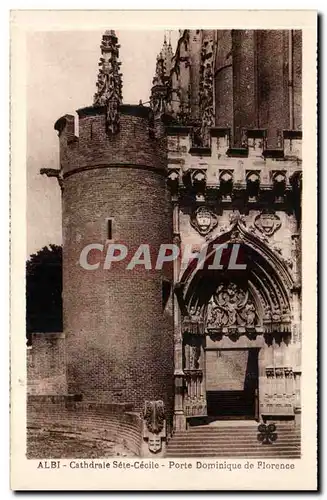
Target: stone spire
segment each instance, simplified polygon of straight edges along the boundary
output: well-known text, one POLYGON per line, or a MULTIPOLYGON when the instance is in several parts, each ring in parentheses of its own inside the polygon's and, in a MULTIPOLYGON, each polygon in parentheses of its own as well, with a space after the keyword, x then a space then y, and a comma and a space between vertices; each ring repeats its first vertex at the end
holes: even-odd
POLYGON ((157 85, 164 85, 165 81, 165 74, 164 59, 162 51, 157 55, 156 64, 155 75, 152 82, 154 86, 157 85))
POLYGON ((168 44, 167 41, 166 34, 165 33, 163 45, 161 50, 157 56, 155 75, 153 81, 153 85, 158 85, 156 84, 163 85, 168 81, 172 67, 173 52, 170 39, 168 44))
POLYGON ((97 84, 97 91, 94 96, 94 106, 106 106, 107 110, 107 129, 108 133, 113 134, 117 133, 119 129, 119 106, 122 102, 122 75, 120 71, 121 62, 119 62, 119 48, 118 39, 114 30, 107 30, 102 37, 102 42, 100 46, 101 50, 101 57, 99 63, 99 70, 97 84))
POLYGON ((170 73, 172 66, 172 62, 173 54, 170 39, 168 45, 167 43, 166 34, 164 37, 164 42, 161 50, 157 57, 155 75, 153 79, 153 84, 150 101, 151 101, 151 106, 155 114, 163 114, 166 110, 168 93, 169 89, 169 83, 170 73))
POLYGON ((168 78, 170 76, 170 72, 172 68, 173 51, 172 49, 170 37, 169 38, 169 43, 167 44, 166 34, 164 37, 164 41, 163 46, 161 51, 164 62, 164 66, 165 76, 168 78))

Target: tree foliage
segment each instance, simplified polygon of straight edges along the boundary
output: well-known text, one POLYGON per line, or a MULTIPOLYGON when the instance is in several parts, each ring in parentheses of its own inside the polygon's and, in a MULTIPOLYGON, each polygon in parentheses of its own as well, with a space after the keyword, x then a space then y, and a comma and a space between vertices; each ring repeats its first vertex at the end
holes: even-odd
POLYGON ((27 334, 34 332, 62 332, 62 246, 51 244, 43 248, 36 253, 31 255, 26 264, 26 324, 27 334))

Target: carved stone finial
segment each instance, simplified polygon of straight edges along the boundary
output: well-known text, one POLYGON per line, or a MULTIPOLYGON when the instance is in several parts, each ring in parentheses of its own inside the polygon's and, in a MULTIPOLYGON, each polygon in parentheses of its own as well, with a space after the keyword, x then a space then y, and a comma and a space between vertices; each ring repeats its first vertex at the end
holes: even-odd
POLYGON ((162 51, 157 55, 155 74, 153 81, 154 86, 155 85, 164 85, 165 75, 164 59, 162 51))
POLYGON ((169 78, 172 67, 173 53, 172 49, 171 44, 167 44, 166 35, 164 35, 164 42, 161 50, 157 57, 156 67, 155 71, 155 75, 153 79, 153 84, 150 101, 151 101, 151 106, 155 114, 161 114, 166 111, 169 91, 169 78))
POLYGON ((107 110, 107 129, 108 133, 113 134, 117 133, 119 129, 119 106, 122 102, 122 74, 120 73, 119 50, 120 46, 114 30, 107 30, 102 38, 102 42, 100 46, 101 50, 101 56, 99 64, 99 70, 97 84, 97 91, 94 96, 94 106, 106 106, 107 110))
POLYGON ((172 66, 173 53, 171 44, 169 38, 169 44, 167 44, 166 37, 164 43, 162 50, 162 55, 164 60, 164 64, 165 76, 167 79, 169 77, 172 66))
POLYGON ((214 100, 213 93, 214 59, 214 43, 213 38, 209 36, 209 38, 203 40, 201 54, 200 79, 199 101, 201 118, 201 138, 204 147, 210 147, 210 129, 214 124, 213 101, 214 100))
POLYGON ((237 210, 231 213, 229 217, 230 223, 232 225, 240 224, 241 225, 245 226, 246 224, 246 219, 244 215, 240 214, 241 213, 237 210))

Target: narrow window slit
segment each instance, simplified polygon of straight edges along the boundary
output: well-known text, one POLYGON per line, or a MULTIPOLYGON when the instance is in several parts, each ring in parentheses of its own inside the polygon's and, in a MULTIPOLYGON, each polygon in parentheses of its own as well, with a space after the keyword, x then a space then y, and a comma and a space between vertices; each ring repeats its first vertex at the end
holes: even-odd
POLYGON ((111 219, 107 219, 107 238, 108 240, 112 240, 113 236, 113 220, 111 219))

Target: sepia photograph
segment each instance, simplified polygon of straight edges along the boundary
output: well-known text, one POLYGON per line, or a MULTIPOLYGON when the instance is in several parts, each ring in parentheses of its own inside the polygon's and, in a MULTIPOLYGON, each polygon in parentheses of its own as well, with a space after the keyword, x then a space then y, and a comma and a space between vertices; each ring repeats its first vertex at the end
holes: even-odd
POLYGON ((26 274, 28 399, 27 404, 27 455, 32 458, 59 458, 127 456, 212 457, 301 457, 301 308, 302 30, 181 30, 177 32, 124 33, 130 53, 123 52, 132 67, 145 51, 153 56, 153 78, 136 88, 133 103, 124 103, 124 67, 120 59, 120 33, 110 28, 98 37, 98 46, 89 45, 91 55, 98 49, 100 60, 73 58, 83 34, 42 32, 30 37, 27 104, 38 102, 39 106, 31 109, 28 118, 28 209, 28 237, 34 252, 28 256, 26 274), (67 95, 77 92, 93 76, 95 94, 76 111, 71 108, 54 122, 54 130, 44 130, 43 123, 64 99, 60 78, 67 81, 67 95), (40 248, 35 248, 40 218, 54 240, 40 248), (48 164, 35 157, 35 141, 48 164), (157 54, 149 40, 163 39, 157 54), (56 130, 59 155, 56 163, 54 139, 56 130), (64 77, 67 66, 71 80, 64 77))
MULTIPOLYGON (((218 29, 203 28, 163 29, 122 29, 119 23, 83 29, 28 29, 25 39, 26 158, 25 349, 26 370, 24 431, 26 439, 24 457, 39 472, 48 469, 91 469, 123 467, 133 458, 144 468, 183 468, 231 470, 239 460, 255 461, 256 470, 295 469, 303 457, 303 248, 303 195, 308 177, 302 181, 303 131, 304 31, 299 23, 292 29, 233 27, 218 24, 218 29)), ((315 338, 315 323, 310 334, 315 338)))

